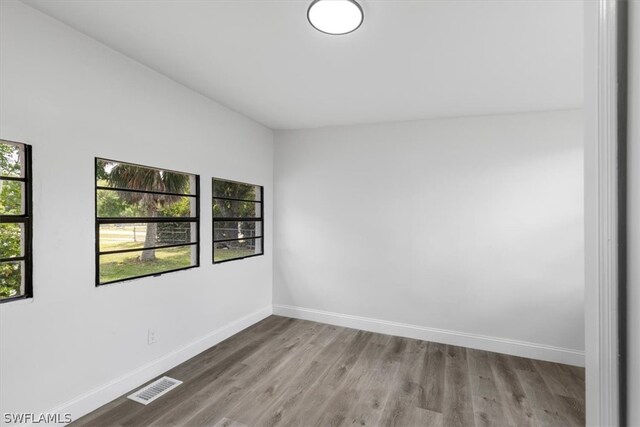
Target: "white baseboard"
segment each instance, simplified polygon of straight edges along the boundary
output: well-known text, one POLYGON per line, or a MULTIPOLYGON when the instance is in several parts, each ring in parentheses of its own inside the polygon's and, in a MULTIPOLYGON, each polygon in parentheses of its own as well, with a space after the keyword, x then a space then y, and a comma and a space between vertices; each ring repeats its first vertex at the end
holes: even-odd
POLYGON ((299 307, 273 304, 273 314, 368 331, 465 347, 517 356, 584 367, 584 352, 576 350, 515 340, 439 329, 371 318, 299 307))
MULTIPOLYGON (((203 337, 196 340, 180 348, 112 381, 75 398, 46 413, 52 414, 71 414, 71 419, 75 420, 156 377, 166 371, 178 365, 235 334, 267 317, 272 314, 272 307, 268 306, 235 320, 203 337)), ((54 423, 46 425, 57 425, 54 423)))

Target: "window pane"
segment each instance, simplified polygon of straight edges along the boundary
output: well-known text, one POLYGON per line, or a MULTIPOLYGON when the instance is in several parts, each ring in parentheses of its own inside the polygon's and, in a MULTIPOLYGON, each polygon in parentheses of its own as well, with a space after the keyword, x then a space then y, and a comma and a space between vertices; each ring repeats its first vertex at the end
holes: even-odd
POLYGON ((260 186, 223 180, 213 179, 213 197, 220 197, 237 199, 255 201, 261 201, 261 195, 260 186))
POLYGON ((214 226, 214 240, 219 240, 243 238, 258 237, 262 236, 262 222, 250 221, 241 222, 235 221, 214 221, 213 228, 214 226))
POLYGON ((131 252, 98 255, 98 285, 121 280, 187 268, 198 264, 198 211, 198 179, 197 175, 96 158, 96 214, 98 226, 98 251, 105 252, 126 250, 131 252), (114 224, 116 218, 130 218, 131 224, 114 224), (156 222, 150 218, 161 218, 170 222, 156 222), (162 248, 162 246, 187 245, 173 248, 162 248), (179 222, 184 218, 190 222, 179 222))
POLYGON ((238 201, 219 199, 213 199, 213 218, 261 218, 261 203, 242 201, 238 201))
POLYGON ((97 159, 97 172, 96 179, 98 185, 142 191, 150 191, 181 194, 195 194, 195 175, 176 172, 112 161, 97 159))
POLYGON ((9 298, 19 296, 24 294, 24 261, 11 261, 0 263, 0 299, 9 298))
POLYGON ((196 265, 196 245, 181 247, 139 251, 116 254, 100 255, 99 276, 100 283, 103 283, 146 275, 184 268, 196 265))
POLYGON ((195 198, 186 196, 173 196, 135 192, 130 192, 111 190, 97 190, 97 211, 98 217, 169 217, 196 217, 195 211, 196 203, 195 198))
POLYGON ((100 252, 109 251, 181 244, 195 242, 196 230, 196 222, 184 223, 148 223, 126 224, 101 224, 99 237, 100 245, 100 252))
POLYGON ((8 181, 0 179, 0 215, 20 215, 24 214, 23 201, 24 197, 24 183, 19 181, 8 181))
POLYGON ((19 257, 23 255, 23 229, 24 225, 19 223, 0 223, 0 259, 5 258, 19 257))
POLYGON ((245 239, 247 240, 214 243, 214 262, 218 262, 260 254, 262 254, 262 239, 245 239))
POLYGON ((25 259, 30 259, 30 254, 25 246, 25 237, 27 232, 31 233, 30 222, 26 217, 31 215, 30 206, 25 200, 31 184, 26 174, 28 168, 26 163, 29 159, 30 147, 24 144, 0 140, 0 215, 14 217, 10 220, 20 222, 0 222, 0 259, 7 260, 0 263, 0 300, 24 296, 31 297, 31 289, 25 286, 30 283, 31 270, 30 265, 25 259), (18 178, 22 180, 13 180, 9 178, 18 178))
POLYGON ((17 144, 1 140, 0 141, 0 176, 11 177, 23 177, 23 171, 24 169, 22 165, 24 157, 24 146, 21 144, 17 144))

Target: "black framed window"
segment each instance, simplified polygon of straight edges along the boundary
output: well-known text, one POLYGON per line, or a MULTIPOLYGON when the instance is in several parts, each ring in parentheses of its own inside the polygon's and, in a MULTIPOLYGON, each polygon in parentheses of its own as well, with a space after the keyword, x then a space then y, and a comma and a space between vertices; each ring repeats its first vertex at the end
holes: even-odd
POLYGON ((96 286, 198 267, 199 263, 199 175, 144 166, 118 161, 96 158, 95 162, 96 244, 96 286))
POLYGON ((32 297, 32 205, 31 146, 24 144, 0 139, 0 302, 32 297))
POLYGON ((212 182, 213 242, 213 264, 262 255, 264 246, 263 223, 263 186, 213 178, 212 182))

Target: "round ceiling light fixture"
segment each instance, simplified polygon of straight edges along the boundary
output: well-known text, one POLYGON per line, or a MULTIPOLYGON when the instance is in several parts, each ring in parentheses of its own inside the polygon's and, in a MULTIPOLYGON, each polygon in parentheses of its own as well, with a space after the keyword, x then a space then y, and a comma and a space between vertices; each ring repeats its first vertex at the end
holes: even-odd
POLYGON ((314 0, 309 7, 307 13, 307 17, 311 25, 320 32, 333 35, 340 35, 349 33, 354 31, 361 26, 364 18, 364 14, 360 5, 354 0, 314 0))

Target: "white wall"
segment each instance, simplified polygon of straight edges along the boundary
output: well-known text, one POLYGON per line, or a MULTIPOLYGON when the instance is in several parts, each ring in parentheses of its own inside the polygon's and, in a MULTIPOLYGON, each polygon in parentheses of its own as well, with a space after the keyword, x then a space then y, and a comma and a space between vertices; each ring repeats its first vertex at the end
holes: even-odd
MULTIPOLYGON (((177 351, 234 321, 263 309, 257 314, 244 319, 242 326, 270 310, 272 277, 271 222, 273 135, 272 131, 228 110, 22 4, 2 0, 0 18, 0 138, 33 144, 34 200, 34 300, 0 304, 1 412, 45 412, 144 366, 134 377, 142 382, 155 369, 149 363, 164 356, 163 363, 171 363, 230 331, 226 329, 184 352, 177 351), (201 174, 201 268, 94 288, 94 160, 98 156, 201 174), (212 175, 265 185, 266 256, 213 266, 211 262, 210 179, 212 175), (158 343, 147 346, 147 328, 156 328, 158 343)), ((101 399, 114 397, 103 389, 101 399)), ((132 386, 126 380, 120 392, 132 386)))
POLYGON ((632 0, 629 4, 629 27, 630 31, 629 46, 629 67, 628 74, 630 78, 629 95, 629 107, 628 116, 629 120, 628 183, 628 291, 627 299, 628 329, 628 426, 640 426, 640 367, 640 216, 640 2, 632 0))
POLYGON ((583 155, 581 110, 437 120, 276 132, 274 179, 275 191, 274 220, 274 311, 365 326, 460 344, 579 364, 583 363, 584 338, 583 303, 583 155), (346 318, 338 314, 361 316, 369 319, 346 318))

